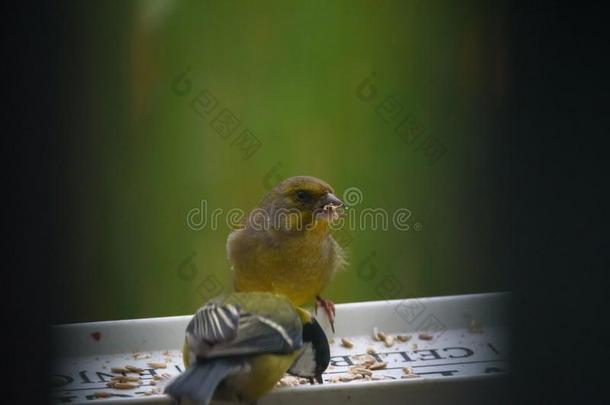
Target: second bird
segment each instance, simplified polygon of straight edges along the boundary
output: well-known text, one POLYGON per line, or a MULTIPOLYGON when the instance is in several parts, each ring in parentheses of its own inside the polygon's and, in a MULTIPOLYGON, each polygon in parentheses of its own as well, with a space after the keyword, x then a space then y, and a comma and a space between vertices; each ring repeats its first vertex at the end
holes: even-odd
POLYGON ((233 231, 228 237, 227 246, 228 257, 235 272, 235 291, 267 291, 286 295, 298 306, 306 304, 315 298, 328 314, 332 326, 334 319, 334 306, 331 302, 320 297, 321 292, 329 282, 335 272, 345 264, 345 255, 343 250, 330 234, 330 223, 338 217, 343 204, 329 184, 315 177, 299 176, 285 179, 263 197, 259 207, 249 214, 242 229, 233 231))

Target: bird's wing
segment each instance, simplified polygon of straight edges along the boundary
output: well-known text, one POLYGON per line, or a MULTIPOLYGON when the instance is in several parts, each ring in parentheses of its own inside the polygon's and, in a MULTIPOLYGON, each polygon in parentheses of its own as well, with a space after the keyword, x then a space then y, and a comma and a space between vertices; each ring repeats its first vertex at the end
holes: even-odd
POLYGON ((215 303, 209 303, 199 309, 188 324, 186 329, 187 335, 193 336, 197 340, 201 340, 210 345, 234 339, 238 329, 240 317, 240 309, 235 305, 222 305, 215 303))
POLYGON ((187 341, 190 349, 198 358, 210 358, 222 356, 269 353, 288 353, 299 349, 302 345, 302 327, 287 327, 266 316, 262 316, 242 310, 238 305, 227 304, 223 305, 213 304, 207 304, 197 312, 187 327, 187 341))

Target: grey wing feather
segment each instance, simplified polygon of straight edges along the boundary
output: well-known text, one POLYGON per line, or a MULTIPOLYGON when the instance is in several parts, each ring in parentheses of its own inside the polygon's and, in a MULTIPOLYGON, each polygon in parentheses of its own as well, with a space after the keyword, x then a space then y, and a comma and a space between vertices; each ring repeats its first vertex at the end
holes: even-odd
POLYGON ((243 354, 268 353, 287 353, 295 351, 302 347, 302 328, 296 328, 289 330, 269 318, 249 313, 242 313, 238 334, 234 340, 230 342, 224 342, 216 345, 210 349, 208 357, 243 354))
POLYGON ((235 305, 230 304, 222 305, 211 303, 200 308, 189 323, 186 329, 187 334, 195 341, 202 341, 210 345, 231 340, 235 338, 239 327, 240 313, 239 308, 235 305))
POLYGON ((186 331, 187 341, 191 350, 199 358, 211 358, 220 356, 265 353, 287 353, 299 349, 302 345, 302 329, 300 324, 287 330, 285 327, 266 317, 241 310, 239 306, 230 304, 222 305, 211 303, 199 309, 188 325, 186 331))
POLYGON ((208 404, 210 401, 219 383, 229 375, 243 372, 246 366, 244 359, 232 358, 223 358, 205 362, 197 362, 189 367, 181 374, 174 379, 165 389, 166 393, 177 399, 184 397, 189 398, 199 404, 208 404))

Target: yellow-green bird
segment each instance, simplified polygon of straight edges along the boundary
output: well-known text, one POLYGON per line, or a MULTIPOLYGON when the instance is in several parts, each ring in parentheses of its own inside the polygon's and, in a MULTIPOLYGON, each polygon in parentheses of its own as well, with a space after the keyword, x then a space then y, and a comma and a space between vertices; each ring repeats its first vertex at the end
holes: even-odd
POLYGON ((183 355, 186 370, 166 387, 165 392, 179 401, 185 398, 200 404, 208 404, 212 397, 225 400, 253 402, 271 390, 286 372, 322 383, 321 373, 327 368, 330 357, 329 345, 323 330, 309 313, 297 307, 285 296, 264 292, 232 293, 221 303, 209 302, 198 310, 187 326, 183 355))
POLYGON ((334 306, 331 302, 320 297, 321 292, 329 282, 335 272, 345 264, 345 255, 343 250, 330 234, 330 222, 337 218, 343 204, 329 184, 317 178, 308 176, 295 176, 281 182, 263 197, 259 207, 251 212, 246 220, 243 228, 234 231, 229 235, 227 243, 228 258, 235 273, 234 284, 236 291, 266 291, 284 294, 299 307, 315 299, 325 308, 334 331, 334 306))

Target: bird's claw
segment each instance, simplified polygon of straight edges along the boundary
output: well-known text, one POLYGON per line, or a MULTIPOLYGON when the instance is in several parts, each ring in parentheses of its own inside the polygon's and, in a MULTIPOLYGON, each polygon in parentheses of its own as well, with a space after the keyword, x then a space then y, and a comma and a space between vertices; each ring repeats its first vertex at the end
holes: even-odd
POLYGON ((335 306, 333 302, 329 300, 321 298, 320 296, 316 296, 316 303, 314 312, 317 314, 318 305, 322 307, 325 311, 328 317, 331 327, 333 333, 335 333, 334 323, 335 317, 335 306))

